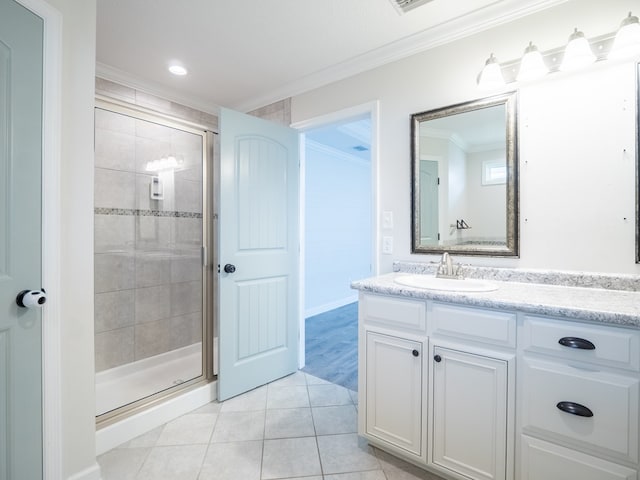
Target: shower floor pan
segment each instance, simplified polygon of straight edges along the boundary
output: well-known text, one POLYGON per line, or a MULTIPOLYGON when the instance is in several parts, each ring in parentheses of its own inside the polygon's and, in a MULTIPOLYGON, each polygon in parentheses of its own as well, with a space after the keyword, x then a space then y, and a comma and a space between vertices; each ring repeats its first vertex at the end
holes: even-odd
POLYGON ((202 343, 197 343, 159 355, 141 360, 100 372, 96 373, 96 415, 101 415, 159 392, 201 375, 202 371, 202 343))

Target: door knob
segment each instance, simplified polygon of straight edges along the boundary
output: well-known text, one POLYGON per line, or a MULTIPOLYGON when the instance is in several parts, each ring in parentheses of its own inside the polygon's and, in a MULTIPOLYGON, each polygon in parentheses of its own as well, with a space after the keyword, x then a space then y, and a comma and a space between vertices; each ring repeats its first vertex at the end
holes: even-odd
POLYGON ((224 272, 229 273, 233 273, 236 271, 236 267, 232 264, 226 264, 224 267, 224 272))
POLYGON ((47 298, 46 293, 44 289, 38 290, 24 290, 19 293, 16 298, 16 304, 20 307, 24 308, 41 307, 45 304, 47 298))

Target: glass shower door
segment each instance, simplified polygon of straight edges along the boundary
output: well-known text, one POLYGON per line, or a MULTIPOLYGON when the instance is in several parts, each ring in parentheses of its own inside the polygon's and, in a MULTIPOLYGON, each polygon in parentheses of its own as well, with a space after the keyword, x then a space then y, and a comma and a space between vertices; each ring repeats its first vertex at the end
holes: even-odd
POLYGON ((203 218, 206 132, 120 108, 95 108, 95 343, 97 415, 102 415, 194 382, 203 378, 203 334, 206 318, 206 302, 203 294, 206 280, 201 248, 207 243, 203 218))

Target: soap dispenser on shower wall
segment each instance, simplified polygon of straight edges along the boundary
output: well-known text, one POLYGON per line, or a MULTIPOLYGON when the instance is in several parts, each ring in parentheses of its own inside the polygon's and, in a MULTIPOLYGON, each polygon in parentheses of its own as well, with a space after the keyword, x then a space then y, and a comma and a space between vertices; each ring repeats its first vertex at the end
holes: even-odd
POLYGON ((159 176, 154 176, 151 178, 150 189, 150 199, 155 200, 164 200, 163 185, 162 181, 159 176))

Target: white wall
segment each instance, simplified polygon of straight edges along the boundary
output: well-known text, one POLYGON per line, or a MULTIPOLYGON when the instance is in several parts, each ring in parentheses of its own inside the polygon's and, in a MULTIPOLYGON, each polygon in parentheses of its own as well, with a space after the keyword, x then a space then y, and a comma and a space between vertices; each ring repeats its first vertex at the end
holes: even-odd
POLYGON ((475 200, 467 203, 467 211, 465 219, 472 229, 467 232, 471 237, 489 239, 506 238, 506 214, 504 209, 506 194, 506 184, 482 185, 482 169, 484 161, 504 161, 506 157, 505 148, 467 153, 467 183, 468 197, 475 200))
POLYGON ((353 156, 349 156, 307 141, 305 158, 305 317, 311 316, 357 300, 357 293, 349 287, 352 281, 371 276, 371 163, 353 156))
MULTIPOLYGON (((521 255, 519 259, 477 258, 460 259, 471 264, 623 273, 640 273, 634 254, 635 176, 635 65, 631 62, 615 65, 603 62, 583 72, 572 74, 556 73, 536 83, 521 86, 519 107, 521 255)), ((410 179, 409 120, 410 114, 486 96, 476 88, 476 77, 491 51, 502 61, 519 58, 530 39, 543 51, 563 45, 576 25, 590 38, 615 31, 621 21, 638 3, 632 0, 572 0, 552 9, 404 59, 292 98, 292 122, 298 122, 354 105, 379 99, 380 113, 378 212, 394 211, 394 256, 378 254, 381 272, 390 271, 393 260, 431 261, 434 256, 410 254, 410 179)))
POLYGON ((60 184, 61 198, 60 227, 61 232, 60 251, 61 266, 60 277, 61 360, 61 388, 62 462, 63 478, 84 478, 83 472, 95 475, 95 418, 93 316, 93 111, 94 100, 96 0, 46 0, 62 14, 62 35, 61 150, 60 184))

